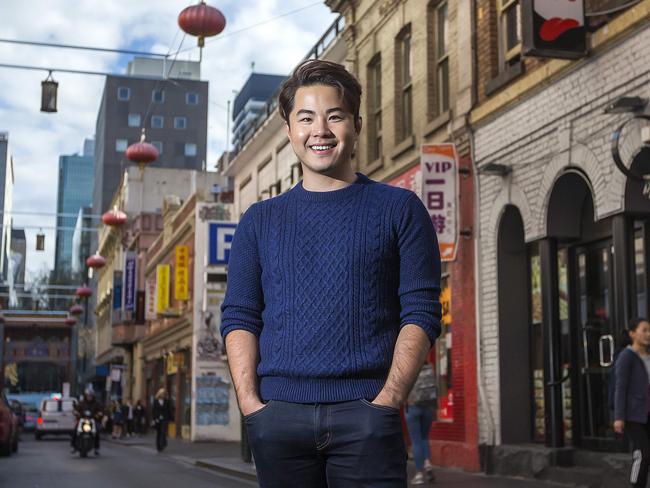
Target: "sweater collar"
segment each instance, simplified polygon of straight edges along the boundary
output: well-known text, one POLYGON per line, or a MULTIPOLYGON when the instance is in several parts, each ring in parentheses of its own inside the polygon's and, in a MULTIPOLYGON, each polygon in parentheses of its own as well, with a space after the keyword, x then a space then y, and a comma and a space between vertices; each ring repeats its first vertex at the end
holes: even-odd
POLYGON ((334 201, 338 201, 349 197, 358 193, 363 189, 364 185, 368 184, 371 180, 363 174, 356 172, 357 179, 349 185, 343 188, 336 190, 319 192, 311 191, 304 189, 302 179, 294 188, 294 193, 300 200, 319 202, 334 201))

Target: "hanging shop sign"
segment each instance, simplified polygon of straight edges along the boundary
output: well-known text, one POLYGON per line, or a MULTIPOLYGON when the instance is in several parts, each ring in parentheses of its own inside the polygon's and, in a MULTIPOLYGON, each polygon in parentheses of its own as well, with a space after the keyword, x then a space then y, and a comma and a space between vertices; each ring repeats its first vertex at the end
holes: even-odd
POLYGON ((457 240, 458 235, 457 224, 458 193, 457 189, 458 185, 458 158, 455 145, 450 143, 444 144, 422 144, 421 152, 422 199, 428 211, 437 234, 442 261, 452 261, 456 259, 458 245, 457 240))
POLYGON ((584 0, 528 0, 522 2, 523 54, 533 56, 566 59, 574 59, 586 56, 587 51, 584 0))
POLYGON ((114 271, 113 276, 113 309, 118 310, 122 308, 122 298, 123 276, 123 271, 114 271))
POLYGON ((151 278, 146 281, 145 296, 146 305, 145 308, 145 320, 155 320, 157 307, 156 300, 157 296, 156 289, 156 279, 151 278))
POLYGON ((184 301, 189 300, 189 246, 185 245, 176 246, 175 266, 174 295, 175 300, 184 301))
POLYGON ((161 265, 157 265, 156 270, 156 312, 159 314, 163 314, 169 307, 170 270, 170 266, 166 264, 161 265))
POLYGON ((128 252, 125 257, 124 274, 124 310, 128 312, 134 312, 136 309, 136 276, 137 266, 136 253, 128 252))
POLYGON ((208 224, 208 264, 212 266, 224 266, 228 264, 231 246, 235 231, 237 225, 231 222, 212 222, 208 224))

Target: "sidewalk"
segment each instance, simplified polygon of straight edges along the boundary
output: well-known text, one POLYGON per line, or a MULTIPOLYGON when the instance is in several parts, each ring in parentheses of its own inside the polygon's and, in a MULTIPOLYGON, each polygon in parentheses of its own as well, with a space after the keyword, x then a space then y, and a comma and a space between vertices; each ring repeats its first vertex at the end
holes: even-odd
MULTIPOLYGON (((210 469, 214 471, 248 480, 256 480, 255 468, 249 463, 245 463, 241 460, 239 442, 198 442, 192 443, 175 439, 168 439, 168 445, 163 454, 178 458, 202 468, 210 469)), ((552 486, 562 486, 553 483, 485 475, 468 473, 459 470, 443 468, 435 468, 436 480, 435 486, 473 488, 548 488, 552 486)), ((111 439, 110 436, 104 437, 102 441, 128 446, 137 446, 155 451, 155 435, 150 433, 141 437, 133 437, 120 440, 111 439)), ((413 472, 413 464, 409 461, 409 473, 413 472)))

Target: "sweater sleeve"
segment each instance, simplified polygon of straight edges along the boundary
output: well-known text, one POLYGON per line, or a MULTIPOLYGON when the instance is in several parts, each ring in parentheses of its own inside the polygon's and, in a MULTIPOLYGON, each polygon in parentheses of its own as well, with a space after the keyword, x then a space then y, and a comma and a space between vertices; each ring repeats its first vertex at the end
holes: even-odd
POLYGON ((624 349, 615 362, 615 386, 614 409, 614 420, 626 420, 626 407, 628 383, 631 372, 632 362, 633 357, 629 354, 626 354, 624 349))
POLYGON ((227 288, 225 297, 221 307, 221 334, 224 340, 228 333, 234 330, 246 330, 259 337, 263 328, 262 317, 262 312, 264 308, 263 292, 261 282, 261 269, 258 246, 255 229, 256 205, 252 205, 243 215, 236 229, 231 247, 228 267, 227 288))
POLYGON ((411 323, 424 329, 432 345, 440 334, 441 306, 439 299, 441 274, 441 263, 437 238, 428 212, 419 198, 412 192, 404 204, 398 225, 399 276, 400 328, 411 323))

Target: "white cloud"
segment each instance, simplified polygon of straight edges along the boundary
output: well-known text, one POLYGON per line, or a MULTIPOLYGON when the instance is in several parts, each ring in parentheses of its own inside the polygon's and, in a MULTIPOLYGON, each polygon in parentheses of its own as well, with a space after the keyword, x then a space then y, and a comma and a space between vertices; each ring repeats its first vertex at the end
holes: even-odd
MULTIPOLYGON (((207 2, 223 11, 227 21, 226 29, 220 37, 209 39, 203 52, 202 78, 210 82, 208 145, 208 166, 212 167, 225 147, 226 133, 226 105, 250 74, 252 61, 257 72, 288 74, 336 18, 323 3, 316 5, 308 0, 227 0, 207 2), (309 8, 237 34, 230 33, 304 7, 309 8)), ((8 131, 15 168, 14 211, 56 212, 58 155, 80 152, 84 138, 93 136, 104 77, 53 73, 59 84, 58 114, 40 113, 40 82, 47 76, 46 72, 17 70, 0 68, 0 131, 8 131)), ((177 48, 182 37, 176 19, 182 9, 196 2, 161 0, 117 1, 83 0, 36 0, 32 1, 4 0, 2 12, 4 38, 161 52, 168 52, 175 37, 177 48)), ((0 43, 0 63, 122 73, 127 58, 114 54, 26 46, 0 43)), ((54 217, 15 215, 16 226, 44 226, 47 250, 44 254, 35 252, 35 238, 38 228, 27 228, 28 244, 27 268, 33 273, 45 266, 53 267, 54 231, 45 228, 54 226, 54 217)), ((179 59, 198 59, 198 48, 179 54, 179 59)), ((186 35, 183 48, 196 46, 196 39, 186 35)))

